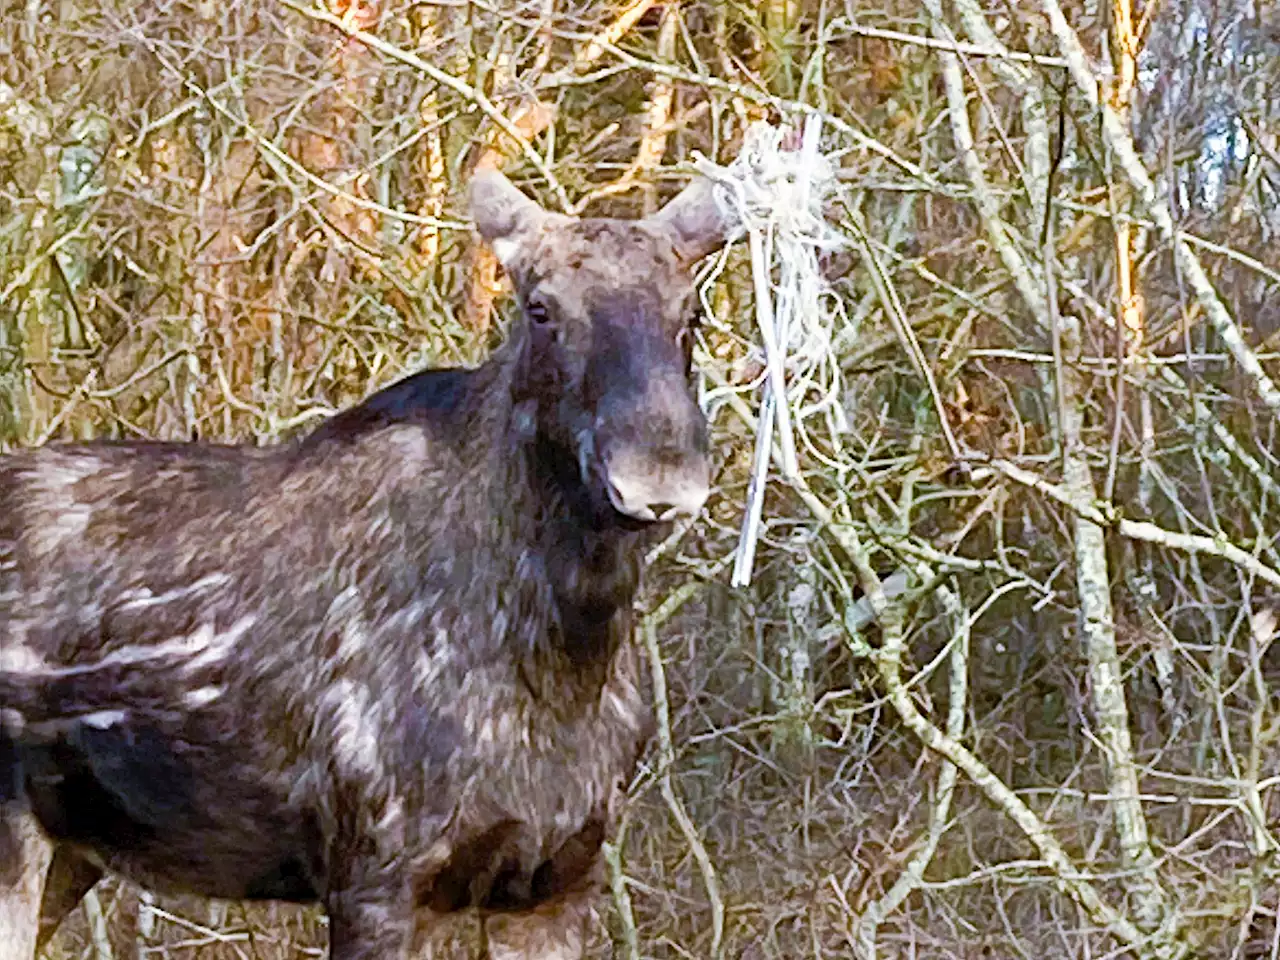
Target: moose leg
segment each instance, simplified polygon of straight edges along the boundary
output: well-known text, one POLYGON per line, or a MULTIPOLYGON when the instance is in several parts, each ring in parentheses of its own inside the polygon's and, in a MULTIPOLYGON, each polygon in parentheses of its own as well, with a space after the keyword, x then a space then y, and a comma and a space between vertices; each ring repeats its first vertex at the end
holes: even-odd
POLYGON ((407 960, 413 928, 411 899, 406 895, 387 896, 386 888, 349 889, 328 898, 327 909, 329 918, 330 944, 329 960, 407 960))
POLYGON ((389 850, 388 837, 353 841, 348 839, 335 846, 331 856, 330 889, 325 899, 329 920, 330 942, 329 960, 408 960, 414 927, 414 901, 399 851, 389 850))
POLYGON ((48 870, 41 907, 36 947, 37 953, 44 947, 56 932, 62 922, 79 904, 84 897, 103 876, 103 870, 63 844, 55 848, 51 864, 48 870))
POLYGON ((575 894, 537 908, 527 913, 493 916, 486 919, 485 930, 488 960, 581 960, 585 953, 590 905, 589 898, 583 894, 575 894))
POLYGON ((0 960, 33 960, 36 950, 42 898, 49 866, 53 856, 54 844, 43 834, 32 815, 18 813, 0 814, 0 935, 0 960))

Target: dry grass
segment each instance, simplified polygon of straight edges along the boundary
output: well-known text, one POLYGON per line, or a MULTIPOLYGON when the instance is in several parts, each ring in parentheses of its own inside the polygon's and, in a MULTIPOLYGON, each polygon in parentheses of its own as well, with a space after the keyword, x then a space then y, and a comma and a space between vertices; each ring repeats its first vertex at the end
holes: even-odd
MULTIPOLYGON (((728 588, 750 462, 759 362, 746 255, 736 249, 715 289, 704 349, 720 463, 718 493, 699 525, 656 565, 644 603, 650 609, 698 577, 706 583, 660 631, 675 753, 671 784, 714 868, 729 958, 866 956, 868 937, 885 957, 1278 956, 1275 664, 1277 436, 1262 374, 1276 375, 1279 65, 1276 4, 1179 0, 1128 9, 1143 30, 1131 124, 1145 168, 1173 186, 1174 214, 1221 301, 1218 315, 1126 176, 1049 24, 1053 3, 984 6, 958 0, 932 21, 912 3, 402 4, 336 0, 319 10, 377 38, 381 51, 290 5, 269 0, 0 3, 0 446, 97 435, 272 441, 417 366, 478 360, 505 325, 504 288, 460 221, 463 189, 476 162, 501 163, 550 205, 633 216, 678 188, 673 169, 697 152, 728 162, 752 119, 819 107, 831 115, 845 193, 829 214, 850 245, 824 262, 847 319, 837 333, 849 432, 819 431, 801 451, 802 484, 772 486, 752 585, 728 588), (1111 728, 1100 714, 1096 636, 1080 628, 1080 584, 1100 586, 1113 603, 1114 643, 1150 860, 1122 849, 1111 728), (883 625, 846 635, 842 619, 882 571, 910 568, 919 588, 892 602, 883 625), (1080 501, 1063 471, 1062 404, 1080 414, 1078 446, 1097 500, 1080 501), (938 733, 958 720, 958 777, 905 719, 911 704, 938 733), (1124 934, 1153 902, 1170 926, 1146 941, 1124 934), (1102 551, 1083 555, 1077 515, 1102 526, 1102 551), (872 930, 867 920, 914 868, 920 871, 872 930), (1117 250, 1141 300, 1121 305, 1117 250), (935 382, 931 388, 906 348, 914 337, 935 382), (1055 199, 1048 245, 1042 236, 1045 186, 1055 199), (939 417, 972 459, 956 465, 939 417), (976 166, 955 148, 967 119, 976 166), (1072 865, 1055 865, 1032 820, 1072 865), (1214 146, 1223 131, 1237 139, 1234 158, 1214 146), (992 45, 1035 56, 1001 61, 992 45), (949 803, 931 848, 930 822, 949 803), (895 700, 893 670, 910 686, 895 700)), ((635 786, 621 852, 640 956, 707 957, 713 938, 706 878, 658 785, 655 751, 635 786)), ((325 935, 316 912, 163 899, 153 931, 139 933, 137 891, 108 884, 100 892, 115 957, 271 958, 321 954, 325 935)), ((84 957, 97 950, 79 913, 52 946, 51 957, 84 957)), ((1091 52, 1107 48, 1099 19, 1070 4, 1064 14, 1091 52)), ((624 940, 619 911, 603 903, 595 955, 624 940)))

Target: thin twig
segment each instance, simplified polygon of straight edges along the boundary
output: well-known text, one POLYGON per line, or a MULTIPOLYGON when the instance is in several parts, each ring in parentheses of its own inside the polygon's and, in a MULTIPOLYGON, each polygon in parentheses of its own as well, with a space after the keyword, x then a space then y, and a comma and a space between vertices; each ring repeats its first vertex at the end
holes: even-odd
POLYGON ((942 396, 931 367, 923 352, 893 283, 871 244, 860 211, 849 208, 850 224, 866 263, 882 307, 904 350, 928 390, 946 444, 953 460, 960 461, 963 455, 950 423, 942 396))
POLYGON ((85 894, 82 904, 90 931, 90 937, 93 948, 93 953, 96 960, 114 960, 114 953, 108 932, 107 920, 97 890, 91 890, 85 894))
POLYGON ((522 154, 548 182, 565 212, 571 212, 572 204, 563 186, 539 154, 505 115, 483 92, 412 53, 348 22, 344 19, 328 11, 291 0, 278 0, 281 4, 311 19, 328 24, 354 39, 387 56, 415 69, 473 103, 514 142, 522 154))
POLYGON ((1144 521, 1134 521, 1119 516, 1119 510, 1114 505, 1101 502, 1090 504, 1078 504, 1064 488, 1053 483, 1034 473, 1005 460, 993 459, 986 462, 991 468, 1017 482, 1034 489, 1062 504, 1099 526, 1112 527, 1123 536, 1189 553, 1215 556, 1235 564, 1251 574, 1280 588, 1280 573, 1260 561, 1252 554, 1231 542, 1224 536, 1212 537, 1175 532, 1144 521))
POLYGON ((608 47, 618 42, 655 4, 657 0, 632 0, 631 4, 621 11, 618 16, 589 41, 575 60, 575 64, 589 64, 598 59, 608 47))
MULTIPOLYGON (((911 894, 923 884, 925 873, 949 824, 951 803, 957 781, 958 767, 944 756, 939 772, 926 835, 903 871, 884 895, 864 910, 858 926, 858 941, 866 960, 873 960, 877 953, 876 935, 879 924, 903 905, 911 894)), ((953 628, 950 659, 951 675, 948 702, 946 737, 957 743, 961 741, 968 702, 968 677, 969 638, 972 620, 956 594, 944 585, 935 589, 935 595, 952 620, 953 628)), ((922 563, 917 569, 917 576, 932 577, 932 571, 922 563)))
POLYGON ((954 763, 1001 809, 1014 821, 1037 849, 1046 865, 1055 875, 1060 885, 1096 922, 1131 947, 1147 946, 1148 938, 1126 916, 1104 901, 1094 886, 1082 876, 1044 822, 1028 807, 1024 801, 970 751, 938 728, 917 708, 900 676, 904 645, 900 604, 887 600, 862 541, 850 527, 841 527, 843 545, 856 567, 861 584, 880 622, 883 640, 874 660, 891 704, 906 726, 925 746, 954 763))
POLYGON ((298 175, 322 192, 341 199, 355 207, 377 213, 392 219, 436 229, 455 230, 468 230, 470 226, 468 222, 426 216, 398 210, 342 189, 313 173, 257 130, 253 124, 245 118, 237 115, 189 79, 184 79, 185 86, 194 93, 201 95, 213 110, 243 130, 255 144, 269 159, 282 165, 298 175))
POLYGON ((1190 284, 1197 301, 1219 337, 1252 382, 1258 395, 1274 413, 1280 414, 1280 390, 1263 369, 1240 329, 1219 297, 1199 260, 1175 222, 1168 202, 1147 171, 1138 154, 1130 132, 1112 108, 1100 97, 1096 73, 1075 30, 1071 27, 1057 0, 1039 0, 1066 61, 1073 79, 1092 110, 1101 112, 1103 139, 1164 240, 1172 245, 1178 266, 1190 284))
POLYGON ((650 665, 657 730, 660 791, 688 844, 701 872, 712 914, 712 940, 710 954, 712 958, 719 958, 723 941, 725 912, 716 870, 695 825, 685 809, 676 791, 671 775, 675 760, 675 750, 671 731, 670 706, 667 692, 666 675, 657 634, 658 626, 666 621, 703 587, 702 581, 690 581, 672 593, 644 619, 641 630, 650 665))
POLYGON ((640 960, 638 932, 620 851, 614 843, 605 842, 601 850, 607 867, 611 892, 622 928, 623 960, 640 960))
POLYGON ((912 45, 954 53, 962 53, 968 56, 1033 64, 1041 66, 1058 68, 1067 66, 1064 58, 1008 50, 1001 47, 991 47, 978 44, 952 40, 944 40, 907 33, 865 26, 846 18, 837 18, 831 22, 830 31, 834 33, 844 31, 854 35, 912 45))

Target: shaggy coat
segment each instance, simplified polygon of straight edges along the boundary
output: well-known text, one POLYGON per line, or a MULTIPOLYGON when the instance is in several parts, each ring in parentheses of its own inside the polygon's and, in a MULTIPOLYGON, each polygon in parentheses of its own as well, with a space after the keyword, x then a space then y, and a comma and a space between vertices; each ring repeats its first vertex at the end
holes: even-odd
MULTIPOLYGON (((692 265, 725 239, 708 183, 698 182, 648 221, 578 220, 547 213, 492 171, 473 184, 473 219, 512 277, 526 318, 478 370, 428 370, 377 393, 300 440, 265 449, 172 443, 104 443, 47 447, 0 458, 0 848, 0 927, 16 924, 4 960, 30 960, 44 875, 43 937, 105 868, 156 891, 187 891, 218 898, 320 901, 328 912, 333 960, 405 957, 417 911, 533 914, 593 888, 599 854, 650 728, 629 623, 643 548, 674 516, 698 512, 710 486, 706 426, 691 392, 692 265)), ((513 947, 518 955, 575 956, 582 937, 567 931, 513 947)))

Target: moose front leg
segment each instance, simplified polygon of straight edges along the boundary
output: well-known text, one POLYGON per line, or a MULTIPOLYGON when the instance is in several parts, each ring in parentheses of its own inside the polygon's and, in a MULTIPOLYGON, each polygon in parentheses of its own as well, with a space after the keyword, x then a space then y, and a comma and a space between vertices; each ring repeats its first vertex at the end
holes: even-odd
POLYGON ((412 902, 407 893, 373 888, 347 890, 328 899, 330 942, 330 960, 407 960, 412 932, 412 902))
POLYGON ((402 853, 383 837, 378 839, 364 838, 343 842, 335 847, 330 864, 329 890, 325 898, 330 934, 330 960, 408 960, 414 924, 414 901, 402 853))
POLYGON ((0 811, 0 960, 33 960, 36 950, 43 893, 54 847, 38 826, 32 815, 15 811, 0 811))
POLYGON ((52 862, 48 870, 40 914, 36 953, 40 952, 57 931, 63 921, 78 905, 103 876, 103 870, 65 845, 55 848, 52 862))

